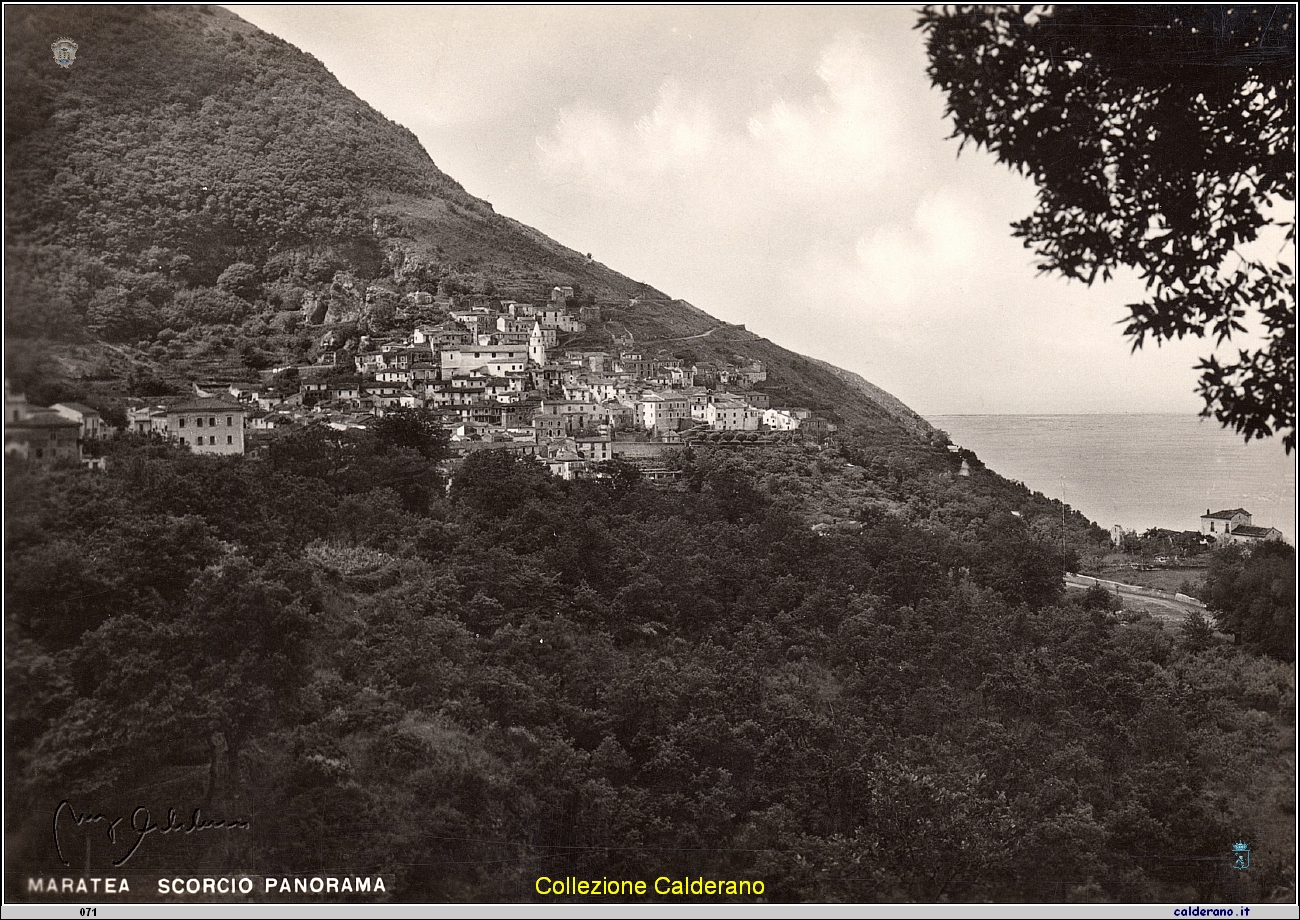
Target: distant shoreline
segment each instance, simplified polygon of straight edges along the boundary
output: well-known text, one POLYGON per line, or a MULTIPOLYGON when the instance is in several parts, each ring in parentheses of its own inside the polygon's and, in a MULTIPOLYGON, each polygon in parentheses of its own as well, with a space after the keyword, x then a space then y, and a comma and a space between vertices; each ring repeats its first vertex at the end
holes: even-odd
POLYGON ((1193 418, 1218 427, 1218 422, 1195 413, 1154 412, 1078 412, 1076 413, 947 413, 928 416, 929 419, 955 418, 1058 418, 1089 417, 1164 417, 1193 418))
POLYGON ((954 443, 973 451, 986 466, 1001 475, 1063 501, 1107 529, 1115 524, 1140 533, 1152 527, 1181 531, 1199 529, 1199 518, 1208 508, 1248 508, 1257 525, 1278 527, 1288 542, 1295 543, 1296 459, 1285 454, 1279 438, 1247 442, 1212 419, 1181 413, 982 414, 930 416, 931 423, 946 432, 954 443))

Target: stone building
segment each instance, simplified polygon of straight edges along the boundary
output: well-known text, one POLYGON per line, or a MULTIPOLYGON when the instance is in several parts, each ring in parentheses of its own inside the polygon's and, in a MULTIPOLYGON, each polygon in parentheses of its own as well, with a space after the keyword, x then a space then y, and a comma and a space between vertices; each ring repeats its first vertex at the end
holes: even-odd
POLYGON ((245 452, 244 423, 247 410, 244 405, 219 398, 198 398, 171 407, 167 410, 168 432, 169 436, 188 445, 193 453, 225 455, 241 455, 245 452))

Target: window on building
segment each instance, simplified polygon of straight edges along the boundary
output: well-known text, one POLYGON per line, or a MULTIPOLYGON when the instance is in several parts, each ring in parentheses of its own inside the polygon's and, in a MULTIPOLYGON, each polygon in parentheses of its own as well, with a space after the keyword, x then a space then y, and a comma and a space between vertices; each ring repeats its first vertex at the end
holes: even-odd
POLYGON ((209 445, 211 446, 215 446, 216 442, 216 440, 215 436, 210 436, 209 439, 209 445))
POLYGON ((210 417, 208 421, 210 427, 216 427, 216 422, 215 418, 211 417, 210 417))
POLYGON ((228 435, 226 439, 226 442, 228 445, 233 444, 233 436, 228 435))
POLYGON ((195 422, 196 427, 203 427, 203 421, 202 417, 196 417, 195 422))
POLYGON ((178 423, 178 428, 186 428, 186 418, 180 416, 178 423))
POLYGON ((226 424, 228 428, 233 425, 233 416, 227 416, 226 424))

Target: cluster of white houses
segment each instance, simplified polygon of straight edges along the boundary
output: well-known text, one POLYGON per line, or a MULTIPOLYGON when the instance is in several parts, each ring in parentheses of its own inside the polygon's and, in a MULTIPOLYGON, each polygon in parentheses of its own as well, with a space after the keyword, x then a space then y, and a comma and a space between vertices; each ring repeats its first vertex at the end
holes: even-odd
MULTIPOLYGON (((835 428, 806 408, 772 406, 767 395, 754 389, 766 381, 766 367, 755 360, 691 364, 669 355, 647 355, 626 343, 610 351, 561 349, 559 337, 583 331, 588 322, 599 320, 598 307, 571 308, 572 288, 556 287, 543 306, 513 301, 448 312, 445 323, 419 326, 398 340, 377 343, 364 338, 359 353, 329 350, 318 365, 270 371, 267 385, 205 384, 195 386, 195 396, 175 404, 140 407, 127 413, 130 431, 158 434, 204 454, 243 454, 255 434, 286 426, 322 423, 341 429, 366 426, 369 420, 395 407, 438 411, 451 433, 452 447, 462 454, 491 447, 536 456, 565 478, 581 475, 595 463, 616 457, 633 460, 653 473, 662 472, 656 464, 666 451, 703 434, 721 434, 750 442, 783 433, 790 437, 821 439, 835 428)), ((35 446, 32 458, 41 460, 55 447, 35 446)), ((58 425, 43 416, 35 424, 58 425)), ((77 406, 85 419, 94 411, 77 406)), ((69 440, 59 449, 71 452, 69 440)))
POLYGON ((396 407, 438 411, 451 432, 452 447, 462 453, 489 448, 508 449, 542 458, 565 479, 582 474, 590 465, 616 456, 635 459, 652 470, 663 449, 707 432, 764 434, 796 432, 798 437, 822 438, 835 428, 803 407, 771 407, 768 396, 753 389, 767 379, 763 363, 737 359, 737 363, 689 364, 668 355, 648 356, 625 346, 614 351, 560 349, 559 335, 581 331, 586 321, 565 306, 572 289, 556 287, 545 307, 505 300, 496 311, 485 307, 451 312, 444 324, 419 326, 401 340, 377 343, 364 339, 359 354, 331 350, 317 366, 273 370, 268 386, 208 384, 196 388, 197 398, 175 406, 143 408, 130 412, 130 428, 141 433, 157 432, 203 453, 243 453, 239 419, 250 432, 321 422, 338 428, 365 427, 367 420, 396 407))

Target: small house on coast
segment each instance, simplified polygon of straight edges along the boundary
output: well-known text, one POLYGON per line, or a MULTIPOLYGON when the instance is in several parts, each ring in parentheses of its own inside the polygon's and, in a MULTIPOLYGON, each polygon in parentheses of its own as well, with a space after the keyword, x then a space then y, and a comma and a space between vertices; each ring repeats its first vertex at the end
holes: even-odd
POLYGON ((1200 533, 1214 538, 1217 542, 1225 544, 1242 543, 1254 543, 1266 541, 1281 540, 1283 536, 1279 529, 1253 526, 1251 513, 1241 508, 1222 510, 1213 513, 1207 508, 1206 513, 1200 517, 1200 533))

